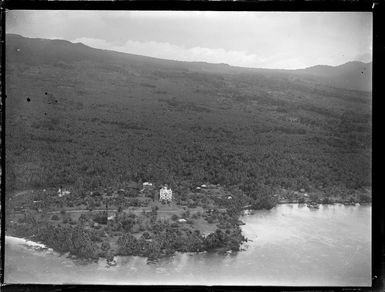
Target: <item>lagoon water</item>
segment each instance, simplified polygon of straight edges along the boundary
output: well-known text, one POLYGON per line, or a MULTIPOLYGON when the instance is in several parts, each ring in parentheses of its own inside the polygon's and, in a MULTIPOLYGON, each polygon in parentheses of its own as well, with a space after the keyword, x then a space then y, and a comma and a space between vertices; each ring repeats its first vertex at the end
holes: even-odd
POLYGON ((5 237, 5 283, 57 283, 98 284, 197 285, 242 285, 307 286, 371 286, 371 206, 321 205, 319 209, 312 209, 296 204, 284 204, 267 211, 259 211, 241 218, 247 224, 242 226, 244 234, 250 241, 243 246, 244 251, 223 255, 209 253, 193 254, 179 254, 148 265, 146 259, 138 257, 117 257, 117 266, 107 267, 105 260, 100 259, 98 263, 86 264, 78 260, 69 258, 65 255, 60 255, 53 251, 12 237, 5 237))

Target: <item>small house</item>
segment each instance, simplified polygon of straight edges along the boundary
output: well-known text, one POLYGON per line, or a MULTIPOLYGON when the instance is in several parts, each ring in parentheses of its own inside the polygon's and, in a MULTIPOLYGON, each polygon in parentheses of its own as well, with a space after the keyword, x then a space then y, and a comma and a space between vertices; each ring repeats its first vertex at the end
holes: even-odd
POLYGON ((154 185, 152 183, 148 182, 144 182, 142 186, 142 190, 141 188, 140 192, 143 192, 147 190, 154 190, 154 185))
POLYGON ((59 188, 58 192, 57 192, 59 197, 62 197, 70 194, 70 192, 69 191, 65 191, 61 188, 59 188))
POLYGON ((185 223, 188 221, 185 219, 178 219, 178 222, 181 223, 185 223))
POLYGON ((99 192, 97 191, 96 191, 91 191, 90 194, 90 196, 95 197, 99 197, 103 195, 99 192))

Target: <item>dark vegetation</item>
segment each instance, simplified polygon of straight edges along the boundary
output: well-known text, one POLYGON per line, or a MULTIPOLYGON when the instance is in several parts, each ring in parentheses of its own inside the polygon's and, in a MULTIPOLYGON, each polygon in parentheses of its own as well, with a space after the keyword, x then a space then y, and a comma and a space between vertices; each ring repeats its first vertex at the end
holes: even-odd
MULTIPOLYGON (((110 188, 119 189, 129 181, 139 183, 150 181, 156 184, 168 183, 175 192, 178 203, 184 202, 190 208, 212 204, 224 204, 225 200, 204 202, 204 197, 190 192, 197 186, 207 182, 220 185, 231 192, 238 192, 239 203, 226 206, 229 216, 236 215, 242 203, 252 204, 254 208, 271 208, 276 202, 272 194, 281 189, 342 193, 342 197, 371 185, 371 93, 327 83, 323 77, 317 81, 317 70, 306 71, 258 70, 235 68, 229 66, 169 61, 98 50, 70 42, 28 39, 13 35, 7 35, 6 187, 8 194, 27 189, 57 188, 61 186, 72 188, 74 196, 70 200, 44 199, 54 210, 60 207, 82 206, 91 210, 103 206, 106 200, 88 195, 90 191, 110 188)), ((168 253, 168 250, 202 250, 202 246, 219 247, 218 242, 230 244, 238 229, 234 228, 205 237, 194 233, 184 232, 181 238, 171 224, 151 226, 158 229, 150 234, 158 239, 151 243, 145 237, 133 239, 130 233, 135 225, 128 218, 115 232, 129 231, 118 240, 120 254, 131 254, 140 246, 144 246, 146 254, 168 253), (168 243, 161 243, 163 237, 176 238, 168 243)), ((54 242, 56 237, 65 235, 74 240, 58 250, 74 250, 79 247, 77 240, 88 242, 92 236, 87 229, 79 229, 68 217, 64 227, 59 225, 53 217, 51 225, 35 230, 47 242, 54 242)), ((120 208, 145 205, 134 193, 111 203, 120 208)), ((86 255, 94 256, 94 247, 83 249, 86 255)), ((106 250, 108 242, 100 242, 98 248, 106 250)), ((103 226, 106 218, 98 218, 94 221, 103 226)), ((207 221, 220 223, 217 218, 208 217, 207 221)), ((370 202, 370 196, 362 199, 370 202)))
POLYGON ((294 189, 342 185, 348 188, 357 188, 370 185, 371 129, 371 94, 366 92, 338 89, 307 82, 293 74, 248 72, 226 69, 224 73, 202 71, 196 63, 174 62, 94 50, 82 45, 58 41, 32 40, 10 35, 7 39, 7 190, 64 185, 73 185, 80 189, 91 189, 101 186, 108 186, 128 180, 143 181, 168 182, 174 187, 182 182, 194 184, 205 182, 230 186, 238 186, 249 194, 261 184, 294 189))
POLYGON ((231 192, 216 186, 194 192, 189 192, 182 195, 176 195, 172 203, 162 204, 146 197, 146 192, 140 192, 136 189, 127 191, 127 184, 124 189, 110 193, 108 189, 86 194, 72 193, 62 197, 57 196, 55 190, 37 191, 17 195, 9 199, 7 203, 7 208, 10 212, 7 218, 7 233, 16 236, 25 237, 42 242, 60 252, 69 252, 76 256, 89 259, 96 259, 101 256, 111 260, 116 255, 134 255, 145 256, 152 260, 178 252, 225 251, 238 251, 242 243, 246 240, 241 233, 239 217, 240 211, 249 200, 240 190, 232 189, 231 192), (133 197, 139 204, 132 204, 133 197))

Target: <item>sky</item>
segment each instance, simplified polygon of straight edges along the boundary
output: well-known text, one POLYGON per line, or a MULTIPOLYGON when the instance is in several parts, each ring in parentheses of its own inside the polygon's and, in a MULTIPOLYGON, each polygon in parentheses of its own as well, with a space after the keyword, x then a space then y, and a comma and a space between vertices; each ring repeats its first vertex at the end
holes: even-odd
POLYGON ((43 11, 32 10, 20 11, 8 11, 6 15, 6 32, 19 34, 26 37, 53 39, 63 39, 73 42, 79 42, 92 47, 166 59, 186 61, 202 61, 212 63, 224 63, 235 66, 259 68, 294 69, 304 68, 316 65, 327 65, 336 66, 351 61, 371 62, 372 58, 372 14, 368 12, 239 12, 187 11, 43 11))

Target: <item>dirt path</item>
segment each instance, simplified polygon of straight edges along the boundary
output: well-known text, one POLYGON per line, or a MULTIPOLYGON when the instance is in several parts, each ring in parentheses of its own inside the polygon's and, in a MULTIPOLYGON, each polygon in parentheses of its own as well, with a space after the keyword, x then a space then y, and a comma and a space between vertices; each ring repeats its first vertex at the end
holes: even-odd
POLYGON ((30 193, 34 192, 32 191, 34 190, 24 190, 19 192, 18 192, 13 195, 14 197, 27 194, 30 193))
MULTIPOLYGON (((117 209, 107 209, 109 210, 103 209, 91 210, 91 211, 87 209, 81 209, 77 210, 65 210, 66 213, 77 213, 96 212, 101 212, 106 211, 113 212, 117 212, 117 209)), ((157 213, 180 213, 180 210, 158 210, 157 213)), ((130 213, 142 213, 143 210, 123 210, 123 212, 130 213)), ((52 214, 56 214, 62 212, 60 211, 50 211, 46 213, 52 214)), ((151 210, 146 210, 146 212, 151 212, 151 210)))

